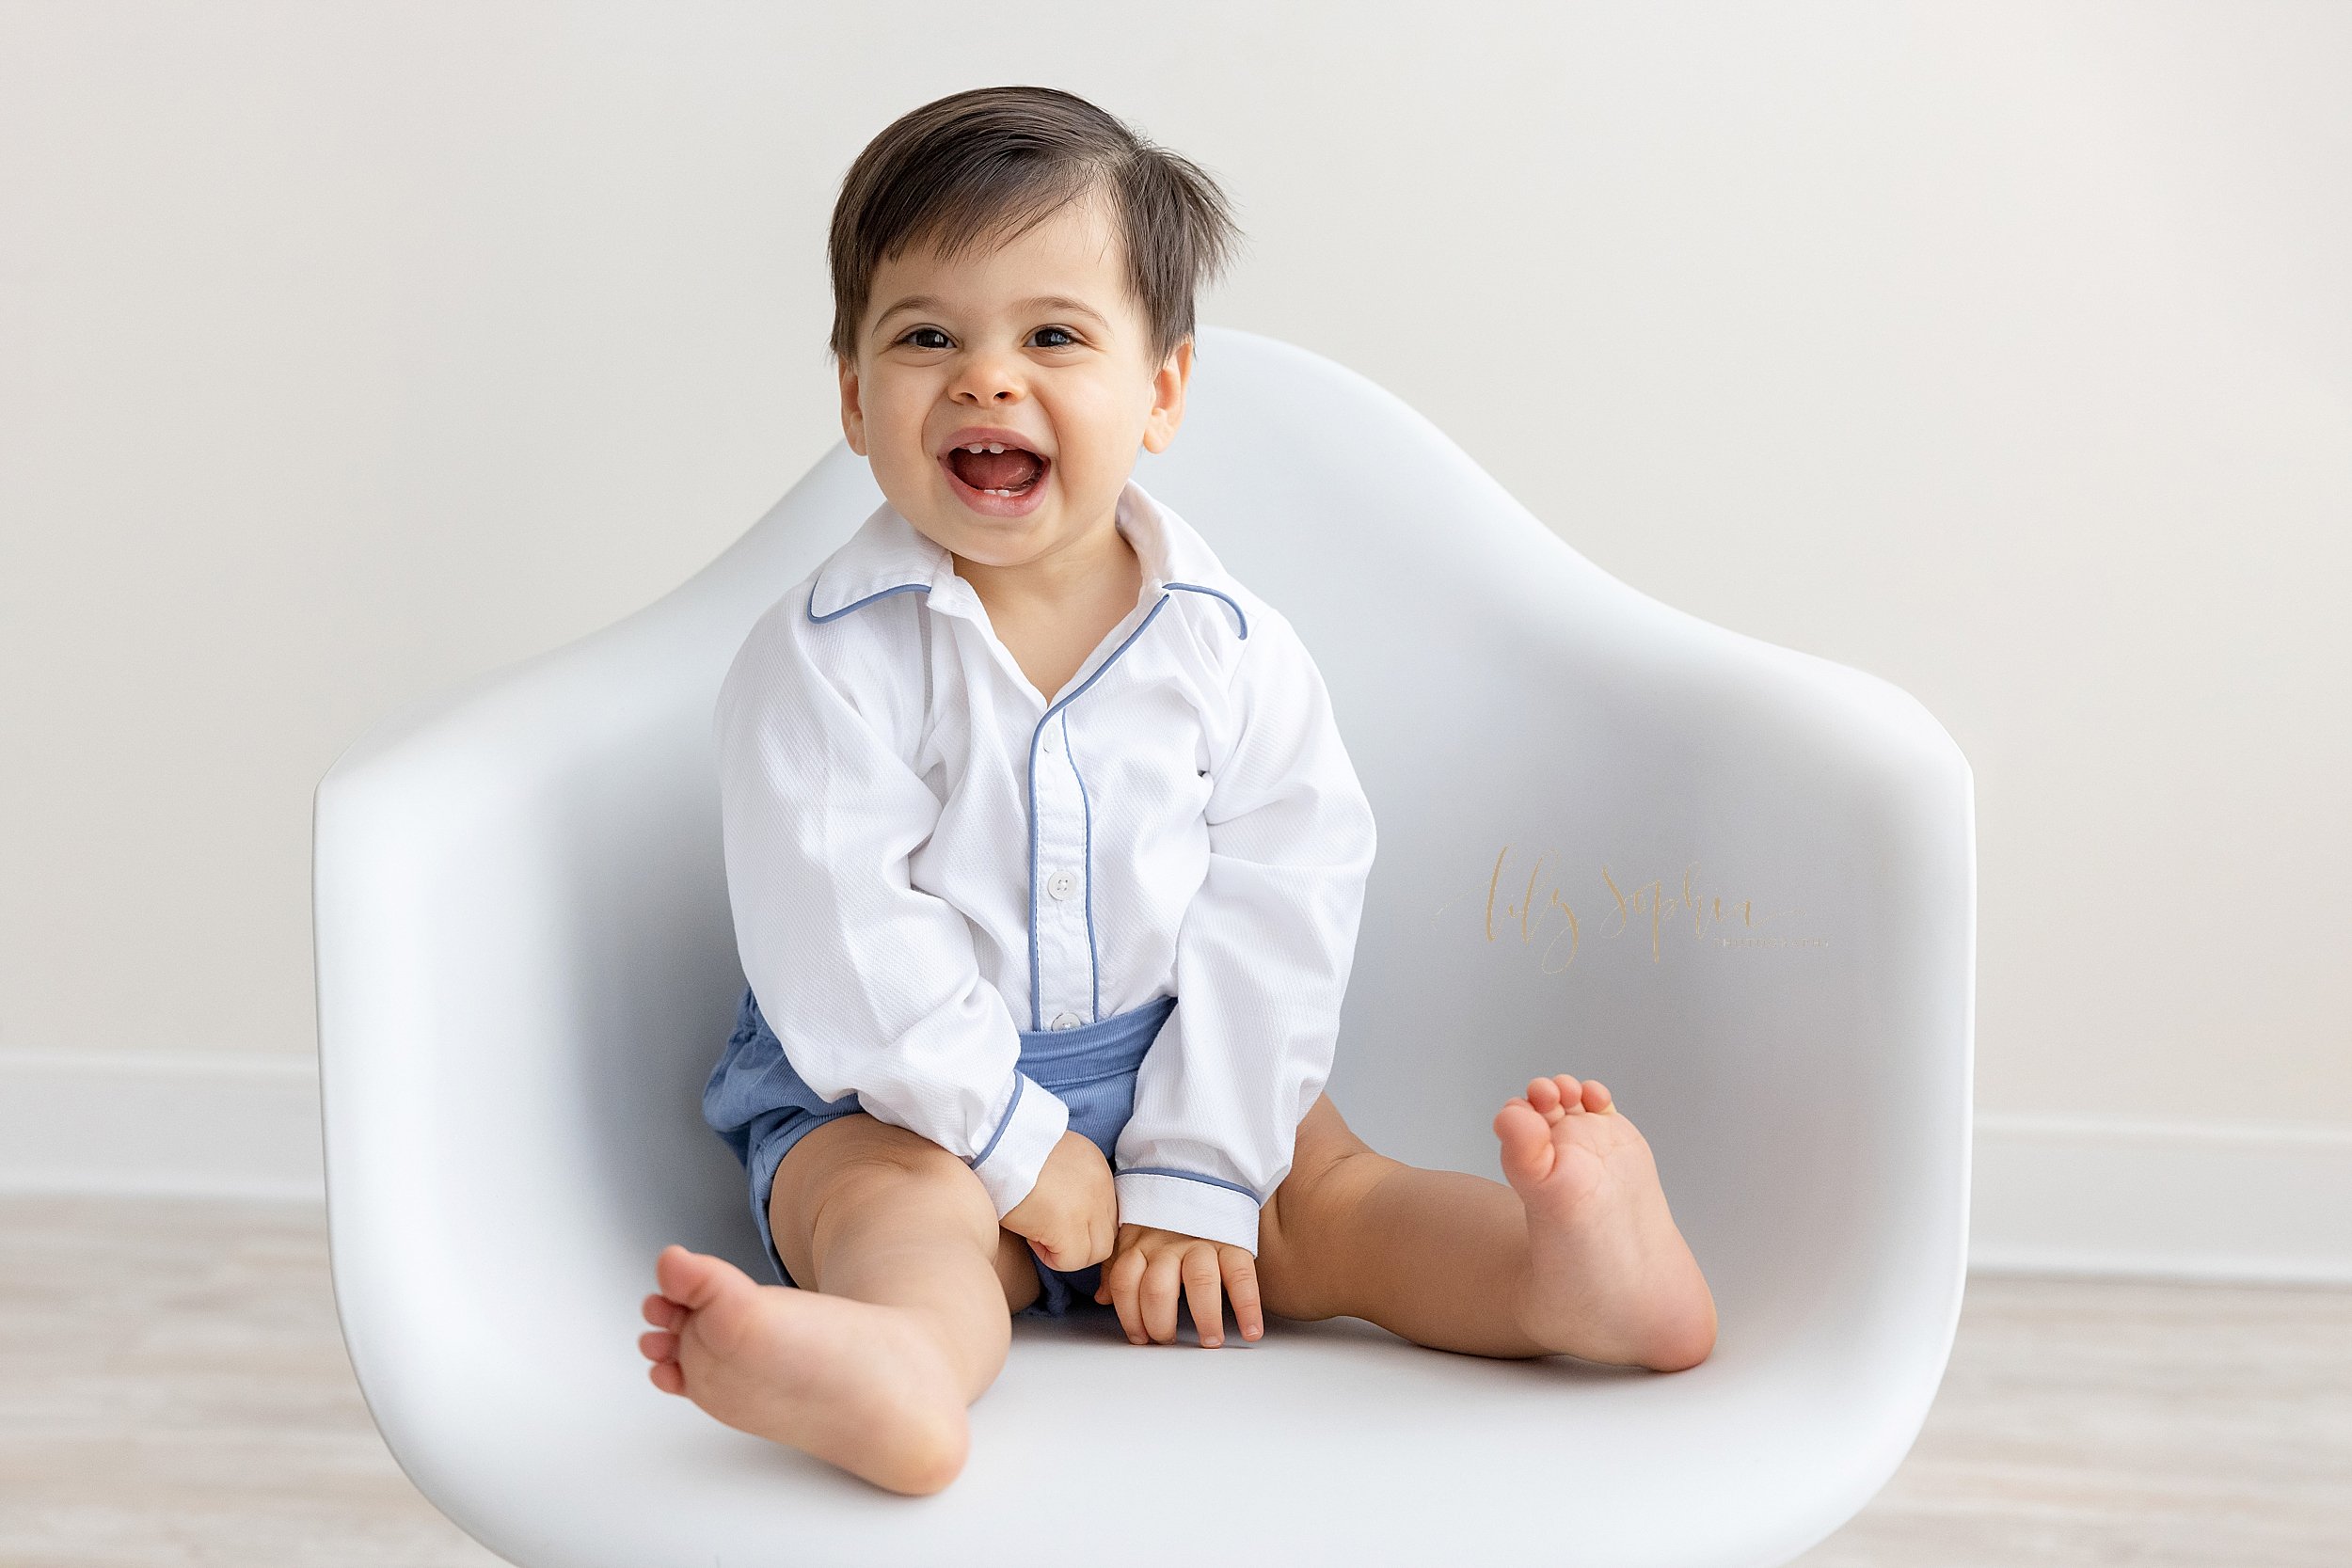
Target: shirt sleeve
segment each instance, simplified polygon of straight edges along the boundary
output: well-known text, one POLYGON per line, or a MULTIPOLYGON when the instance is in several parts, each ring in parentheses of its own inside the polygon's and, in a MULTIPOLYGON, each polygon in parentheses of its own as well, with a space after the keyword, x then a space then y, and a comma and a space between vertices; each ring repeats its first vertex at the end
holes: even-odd
POLYGON ((1026 1196, 1069 1122, 1066 1102, 1018 1069, 1020 1034, 1001 993, 980 975, 970 923, 957 907, 911 884, 909 856, 933 833, 943 803, 889 739, 891 702, 859 696, 857 687, 886 688, 894 659, 872 657, 876 628, 808 624, 806 587, 760 621, 723 684, 715 720, 724 862, 740 959, 753 992, 794 1070, 827 1100, 853 1093, 868 1115, 915 1132, 972 1164, 1001 1217, 1026 1196))
POLYGON ((1166 1228, 1257 1251, 1259 1211, 1291 1169, 1295 1130, 1327 1080, 1376 839, 1373 812, 1339 735, 1326 687, 1311 656, 1287 621, 1259 606, 1232 676, 1233 724, 1229 754, 1215 768, 1206 813, 1209 846, 1206 875, 1180 924, 1174 966, 1177 1003, 1138 1069, 1133 1113, 1116 1142, 1114 1169, 1120 1221, 1166 1228))

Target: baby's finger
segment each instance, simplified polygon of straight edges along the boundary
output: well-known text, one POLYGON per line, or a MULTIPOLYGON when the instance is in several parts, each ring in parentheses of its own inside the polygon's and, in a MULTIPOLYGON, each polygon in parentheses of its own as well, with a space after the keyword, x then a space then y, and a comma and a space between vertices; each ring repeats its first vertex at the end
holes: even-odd
POLYGON ((1115 1240, 1114 1244, 1102 1262, 1098 1276, 1098 1284, 1092 1299, 1099 1305, 1110 1305, 1112 1300, 1110 1288, 1112 1274, 1112 1265, 1120 1256, 1115 1240))
POLYGON ((1261 1299, 1252 1256, 1239 1247, 1220 1245, 1218 1253, 1223 1271, 1227 1295, 1231 1298, 1238 1329, 1246 1339, 1254 1340, 1263 1336, 1263 1323, 1261 1299))
POLYGON ((1152 1258, 1146 1269, 1140 1297, 1144 1326, 1154 1343, 1172 1343, 1175 1338, 1181 1284, 1179 1276, 1182 1250, 1172 1247, 1152 1258))
POLYGON ((1180 1268, 1185 1297, 1201 1345, 1215 1348, 1222 1342, 1222 1328, 1220 1296, 1221 1279, 1216 1251, 1214 1245, 1205 1244, 1184 1248, 1180 1268))
POLYGON ((1145 1260, 1139 1252, 1131 1249, 1118 1255, 1104 1267, 1103 1280, 1126 1337, 1135 1344, 1146 1343, 1138 1298, 1138 1292, 1145 1260))

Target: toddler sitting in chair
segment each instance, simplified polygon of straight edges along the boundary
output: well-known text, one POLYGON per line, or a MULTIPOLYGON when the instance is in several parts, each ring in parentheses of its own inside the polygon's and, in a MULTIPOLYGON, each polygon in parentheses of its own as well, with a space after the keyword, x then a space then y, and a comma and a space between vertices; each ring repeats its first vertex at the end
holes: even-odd
POLYGON ((660 1255, 641 1347, 657 1387, 903 1495, 945 1488, 966 1461, 967 1410, 1006 1362, 1012 1315, 1107 1305, 1134 1344, 1174 1344, 1183 1304, 1202 1347, 1223 1344, 1223 1300, 1249 1341, 1274 1318, 1360 1317, 1422 1345, 1501 1358, 1556 1354, 1673 1371, 1707 1358, 1717 1328, 1710 1291, 1670 1214, 1646 1142, 1597 1082, 1538 1077, 1492 1118, 1507 1182, 1408 1165, 1368 1148, 1325 1095, 1375 832, 1315 663, 1287 619, 1226 572, 1200 534, 1131 480, 1138 447, 1160 452, 1178 433, 1192 362, 1195 290, 1223 264, 1235 235, 1224 198, 1203 172, 1067 92, 1010 87, 953 94, 905 115, 868 145, 847 174, 831 228, 834 352, 848 445, 867 459, 886 502, 755 626, 725 679, 716 715, 726 874, 748 994, 705 1096, 705 1117, 745 1164, 754 1215, 780 1286, 675 1244, 660 1255))

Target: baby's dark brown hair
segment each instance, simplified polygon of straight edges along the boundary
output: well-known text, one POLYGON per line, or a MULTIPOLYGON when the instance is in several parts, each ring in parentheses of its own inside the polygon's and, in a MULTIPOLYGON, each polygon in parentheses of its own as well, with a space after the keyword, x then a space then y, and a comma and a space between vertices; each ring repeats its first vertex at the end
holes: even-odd
POLYGON ((835 305, 830 348, 843 362, 853 362, 876 269, 920 242, 951 260, 977 242, 1009 242, 1073 199, 1098 193, 1107 197, 1123 238, 1132 293, 1148 323, 1155 364, 1195 332, 1195 292, 1222 272, 1241 238, 1225 198, 1213 180, 1194 163, 1152 143, 1093 103, 1058 88, 1009 86, 960 91, 914 109, 888 126, 865 148, 845 176, 833 217, 828 251, 835 305))

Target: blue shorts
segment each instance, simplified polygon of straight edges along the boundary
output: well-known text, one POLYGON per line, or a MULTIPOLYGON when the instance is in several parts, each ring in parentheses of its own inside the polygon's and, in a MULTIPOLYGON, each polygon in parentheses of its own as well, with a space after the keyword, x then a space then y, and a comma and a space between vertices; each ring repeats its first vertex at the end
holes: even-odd
MULTIPOLYGON (((705 1089, 704 1118, 738 1156, 748 1175, 752 1212, 764 1247, 783 1285, 794 1286, 772 1240, 768 1210, 774 1176, 788 1149, 816 1126, 865 1108, 855 1092, 829 1101, 821 1098, 795 1072, 748 989, 739 1006, 736 1028, 705 1089)), ((1177 1000, 1165 995, 1121 1014, 1071 1029, 1020 1033, 1020 1069, 1068 1104, 1070 1128, 1089 1138, 1110 1162, 1119 1133, 1132 1114, 1136 1070, 1177 1000)), ((1022 1315, 1063 1316, 1076 1301, 1089 1306, 1100 1282, 1100 1263, 1073 1271, 1052 1270, 1031 1251, 1042 1293, 1022 1315)))

